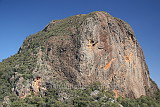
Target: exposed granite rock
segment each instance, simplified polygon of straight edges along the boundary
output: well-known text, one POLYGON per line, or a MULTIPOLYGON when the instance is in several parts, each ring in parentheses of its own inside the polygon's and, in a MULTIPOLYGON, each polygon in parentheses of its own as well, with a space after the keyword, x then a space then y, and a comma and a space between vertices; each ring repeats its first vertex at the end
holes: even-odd
POLYGON ((97 96, 99 92, 98 90, 94 90, 93 93, 92 91, 90 95, 93 96, 97 96))
MULTIPOLYGON (((137 98, 143 95, 152 95, 157 88, 157 86, 151 81, 148 70, 142 50, 136 39, 133 31, 129 24, 104 12, 94 12, 89 14, 83 15, 78 15, 67 18, 66 19, 53 21, 45 27, 45 29, 38 33, 27 38, 25 41, 18 54, 22 54, 25 50, 34 48, 36 51, 36 63, 32 72, 33 78, 27 81, 33 81, 29 83, 35 93, 37 94, 46 90, 48 86, 54 86, 61 83, 77 85, 88 85, 97 82, 99 82, 108 89, 116 91, 116 97, 120 96, 127 97, 132 97, 137 98), (32 46, 33 41, 39 45, 32 46)), ((20 78, 16 88, 20 94, 17 95, 22 96, 21 90, 27 86, 19 86, 19 84, 23 82, 25 78, 20 78)), ((35 52, 31 52, 31 56, 33 56, 35 52)))

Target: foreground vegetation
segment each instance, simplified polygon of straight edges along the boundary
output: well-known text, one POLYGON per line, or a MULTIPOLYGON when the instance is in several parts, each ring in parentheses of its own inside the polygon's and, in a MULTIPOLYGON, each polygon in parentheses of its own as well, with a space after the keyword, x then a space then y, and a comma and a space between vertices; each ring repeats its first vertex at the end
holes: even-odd
POLYGON ((60 89, 62 90, 56 89, 50 89, 44 94, 40 96, 41 95, 34 95, 33 93, 27 97, 23 99, 24 98, 18 98, 18 97, 14 95, 10 95, 9 98, 10 98, 8 102, 3 104, 4 107, 8 105, 9 105, 12 107, 160 107, 160 91, 156 92, 154 97, 143 96, 137 99, 132 99, 124 98, 120 97, 116 99, 114 97, 114 93, 111 91, 107 91, 98 88, 97 84, 94 84, 84 89, 60 89))

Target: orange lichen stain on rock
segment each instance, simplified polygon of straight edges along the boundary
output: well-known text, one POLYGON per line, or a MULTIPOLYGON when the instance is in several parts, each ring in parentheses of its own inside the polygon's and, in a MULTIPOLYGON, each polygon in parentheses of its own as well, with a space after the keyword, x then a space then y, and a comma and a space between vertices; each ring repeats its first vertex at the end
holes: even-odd
POLYGON ((129 56, 124 56, 126 62, 130 62, 132 59, 133 54, 131 52, 129 56))
POLYGON ((106 70, 110 68, 112 63, 115 59, 114 57, 110 62, 105 65, 104 69, 106 70))
POLYGON ((118 90, 113 90, 113 93, 116 95, 113 97, 118 98, 119 97, 119 93, 118 90))
POLYGON ((18 97, 22 99, 26 98, 26 95, 22 96, 18 97))
POLYGON ((42 81, 40 77, 39 77, 35 78, 35 80, 33 82, 32 86, 35 94, 38 94, 40 90, 41 86, 41 83, 42 81))

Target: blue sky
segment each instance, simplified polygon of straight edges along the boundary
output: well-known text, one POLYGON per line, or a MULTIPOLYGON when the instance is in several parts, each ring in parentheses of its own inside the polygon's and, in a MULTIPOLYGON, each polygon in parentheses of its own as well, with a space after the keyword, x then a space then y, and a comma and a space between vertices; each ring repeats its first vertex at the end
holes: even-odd
POLYGON ((57 0, 4 0, 0 0, 0 61, 16 53, 26 37, 39 31, 43 29, 51 20, 60 19, 66 18, 66 17, 78 14, 86 14, 95 11, 105 11, 111 14, 112 16, 117 17, 129 23, 132 27, 141 46, 144 51, 147 63, 149 67, 151 78, 160 86, 160 42, 160 0, 57 0))

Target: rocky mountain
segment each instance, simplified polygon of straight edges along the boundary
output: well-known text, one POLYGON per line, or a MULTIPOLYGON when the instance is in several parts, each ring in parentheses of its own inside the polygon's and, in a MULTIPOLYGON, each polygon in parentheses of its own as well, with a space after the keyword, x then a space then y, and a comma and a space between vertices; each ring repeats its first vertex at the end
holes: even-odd
POLYGON ((62 20, 56 20, 52 21, 41 31, 28 37, 27 37, 17 54, 14 55, 0 63, 0 74, 1 78, 0 83, 1 84, 0 88, 1 100, 10 94, 13 93, 19 97, 24 98, 32 94, 45 96, 45 92, 51 87, 55 87, 59 85, 64 84, 67 86, 80 86, 84 87, 96 83, 100 83, 103 88, 110 90, 114 92, 116 97, 120 96, 130 98, 138 98, 141 96, 152 96, 154 92, 158 90, 157 85, 151 80, 142 49, 136 39, 133 31, 129 24, 120 19, 114 17, 105 12, 97 11, 99 12, 93 12, 89 14, 83 14, 72 16, 62 20))

